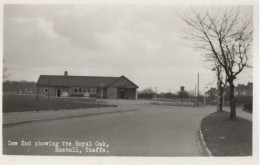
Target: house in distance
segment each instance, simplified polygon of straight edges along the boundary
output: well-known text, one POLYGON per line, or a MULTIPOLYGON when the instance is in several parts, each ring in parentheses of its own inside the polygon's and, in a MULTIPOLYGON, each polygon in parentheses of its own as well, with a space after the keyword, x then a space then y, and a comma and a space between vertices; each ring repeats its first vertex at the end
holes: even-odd
POLYGON ((37 96, 42 95, 53 97, 92 97, 101 98, 102 94, 102 98, 113 99, 137 99, 137 90, 138 86, 124 76, 118 77, 110 77, 88 76, 69 76, 66 70, 63 75, 40 75, 36 85, 37 85, 37 96))

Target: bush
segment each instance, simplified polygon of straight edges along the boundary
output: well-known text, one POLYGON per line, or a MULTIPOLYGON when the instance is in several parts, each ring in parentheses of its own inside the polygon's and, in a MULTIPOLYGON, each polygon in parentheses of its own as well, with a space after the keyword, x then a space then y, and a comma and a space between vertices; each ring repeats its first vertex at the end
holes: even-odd
POLYGON ((252 112, 253 111, 252 106, 252 102, 246 102, 243 104, 243 108, 245 111, 249 111, 252 112))
POLYGON ((246 96, 243 97, 239 96, 241 97, 237 97, 236 100, 236 105, 241 106, 243 106, 244 110, 252 112, 253 111, 252 107, 253 101, 253 97, 244 97, 246 96))
POLYGON ((17 95, 14 95, 10 96, 3 96, 3 113, 16 112, 32 111, 49 110, 70 109, 86 108, 103 107, 108 107, 112 105, 103 104, 99 104, 95 103, 95 99, 81 98, 69 98, 71 97, 65 98, 49 98, 49 102, 46 98, 38 100, 35 100, 35 96, 17 95))

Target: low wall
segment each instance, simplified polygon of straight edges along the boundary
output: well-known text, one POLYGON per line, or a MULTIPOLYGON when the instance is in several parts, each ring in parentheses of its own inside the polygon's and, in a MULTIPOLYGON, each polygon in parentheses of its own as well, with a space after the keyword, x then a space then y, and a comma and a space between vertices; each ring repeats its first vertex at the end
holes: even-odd
MULTIPOLYGON (((54 97, 48 96, 50 97, 43 95, 39 95, 38 98, 38 100, 55 100, 66 101, 66 100, 78 102, 96 102, 96 99, 94 98, 78 97, 54 97)), ((8 95, 4 94, 3 96, 3 100, 9 100, 7 99, 16 100, 36 100, 36 95, 8 95)))

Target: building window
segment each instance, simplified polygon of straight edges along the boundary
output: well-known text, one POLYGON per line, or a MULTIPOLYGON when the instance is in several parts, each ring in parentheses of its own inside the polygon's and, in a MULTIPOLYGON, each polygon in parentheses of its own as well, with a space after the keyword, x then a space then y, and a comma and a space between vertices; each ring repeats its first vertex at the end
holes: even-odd
POLYGON ((78 92, 78 88, 74 88, 73 91, 73 93, 77 94, 78 92))
POLYGON ((74 94, 82 94, 86 92, 87 91, 83 88, 71 88, 73 89, 72 92, 74 94))
POLYGON ((48 93, 48 88, 44 88, 44 93, 48 93))
POLYGON ((83 89, 81 88, 79 88, 79 93, 83 93, 83 89))
POLYGON ((95 88, 91 88, 91 93, 93 94, 97 94, 97 89, 95 88))

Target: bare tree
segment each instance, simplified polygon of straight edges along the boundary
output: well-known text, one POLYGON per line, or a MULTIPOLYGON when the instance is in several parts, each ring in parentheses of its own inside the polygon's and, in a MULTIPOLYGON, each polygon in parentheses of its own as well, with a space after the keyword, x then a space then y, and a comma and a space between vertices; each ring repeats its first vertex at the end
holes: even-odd
POLYGON ((149 87, 145 89, 144 89, 138 93, 138 97, 141 98, 151 98, 155 95, 155 91, 150 87, 149 87))
POLYGON ((217 74, 218 82, 217 80, 218 96, 218 111, 223 111, 223 107, 224 103, 223 100, 224 100, 223 98, 224 90, 226 86, 227 82, 225 78, 223 76, 224 72, 223 74, 223 70, 221 66, 221 65, 218 64, 216 60, 215 63, 215 67, 211 70, 215 70, 217 74))
POLYGON ((186 31, 186 38, 190 40, 195 41, 195 47, 200 50, 204 52, 206 61, 210 62, 214 62, 218 67, 217 68, 221 69, 225 72, 226 78, 230 88, 230 118, 232 119, 236 118, 236 105, 234 93, 235 86, 234 81, 237 77, 237 75, 241 73, 245 67, 249 67, 249 57, 253 36, 252 37, 253 32, 252 19, 245 17, 242 18, 239 14, 239 8, 233 8, 221 7, 217 9, 204 9, 197 11, 192 8, 190 12, 183 14, 182 18, 189 26, 189 31, 186 31))

